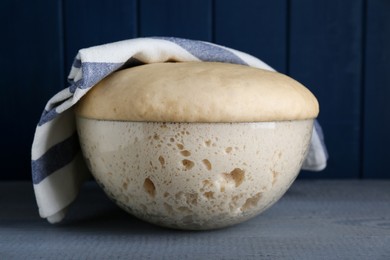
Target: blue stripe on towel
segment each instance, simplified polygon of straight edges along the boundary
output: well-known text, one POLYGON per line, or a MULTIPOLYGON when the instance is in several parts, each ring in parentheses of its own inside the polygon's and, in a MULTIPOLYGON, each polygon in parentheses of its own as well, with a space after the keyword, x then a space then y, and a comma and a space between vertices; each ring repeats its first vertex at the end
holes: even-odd
POLYGON ((124 64, 122 63, 112 63, 106 62, 102 63, 92 62, 84 62, 82 65, 82 77, 79 81, 75 82, 76 83, 78 88, 85 89, 89 88, 93 86, 105 77, 119 68, 124 64))
POLYGON ((52 120, 59 115, 56 111, 56 107, 55 107, 48 111, 46 110, 45 109, 41 116, 40 120, 38 124, 40 126, 52 120))
POLYGON ((319 123, 317 119, 315 120, 314 121, 314 126, 315 130, 317 133, 319 137, 321 144, 322 147, 326 157, 327 160, 329 157, 325 144, 323 130, 322 132, 322 128, 319 123))
POLYGON ((37 184, 39 183, 48 176, 70 163, 80 150, 77 132, 75 132, 72 136, 50 148, 47 152, 38 159, 32 161, 32 172, 33 184, 37 184))
POLYGON ((76 83, 75 84, 74 82, 70 84, 69 88, 68 88, 71 93, 74 94, 74 93, 78 87, 76 83))
POLYGON ((72 66, 76 68, 80 68, 82 64, 81 60, 76 58, 75 58, 73 62, 72 66))
POLYGON ((161 39, 173 42, 186 50, 196 57, 203 61, 209 61, 220 62, 231 63, 235 64, 248 65, 248 64, 235 54, 227 49, 204 42, 200 41, 196 41, 178 38, 172 37, 155 37, 153 38, 161 39))

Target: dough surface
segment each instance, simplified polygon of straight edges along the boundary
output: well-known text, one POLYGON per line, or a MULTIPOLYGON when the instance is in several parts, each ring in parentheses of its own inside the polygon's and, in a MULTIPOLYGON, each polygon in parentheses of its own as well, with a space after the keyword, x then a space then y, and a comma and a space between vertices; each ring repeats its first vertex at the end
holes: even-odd
POLYGON ((157 63, 144 65, 115 72, 101 81, 95 86, 77 103, 75 111, 78 116, 89 118, 107 120, 134 121, 174 122, 259 122, 312 119, 318 116, 319 106, 316 98, 310 91, 298 82, 287 76, 279 73, 240 65, 212 62, 179 62, 177 63, 157 63))

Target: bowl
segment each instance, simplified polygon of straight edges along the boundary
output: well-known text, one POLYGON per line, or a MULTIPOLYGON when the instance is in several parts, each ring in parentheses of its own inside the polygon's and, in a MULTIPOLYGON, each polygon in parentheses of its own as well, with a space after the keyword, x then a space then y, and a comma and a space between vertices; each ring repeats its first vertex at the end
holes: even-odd
POLYGON ((247 123, 187 123, 133 122, 100 120, 78 117, 77 122, 79 137, 83 153, 89 168, 96 180, 112 200, 125 210, 138 218, 155 224, 172 228, 197 230, 221 228, 242 222, 262 212, 272 205, 287 191, 299 172, 306 154, 312 131, 313 120, 247 123))
POLYGON ((268 208, 281 198, 297 176, 307 153, 313 127, 313 121, 318 113, 318 104, 311 92, 294 80, 284 75, 240 65, 201 62, 150 64, 119 71, 105 78, 79 101, 75 109, 76 123, 82 151, 87 165, 95 179, 113 201, 122 208, 136 217, 154 224, 171 228, 195 230, 215 229, 233 225, 254 217, 268 208))

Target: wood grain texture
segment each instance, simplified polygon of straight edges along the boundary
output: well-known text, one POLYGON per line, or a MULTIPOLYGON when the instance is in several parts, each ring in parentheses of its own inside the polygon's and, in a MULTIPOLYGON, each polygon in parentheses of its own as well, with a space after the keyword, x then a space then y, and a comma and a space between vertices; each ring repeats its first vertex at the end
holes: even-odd
POLYGON ((286 0, 272 1, 261 1, 249 0, 235 1, 215 0, 214 21, 215 19, 214 32, 214 38, 216 43, 240 50, 256 56, 277 70, 282 72, 286 72, 287 36, 287 17, 288 12, 286 0))
POLYGON ((0 258, 5 259, 163 259, 331 259, 352 259, 356 260, 377 259, 390 259, 390 210, 388 206, 390 199, 390 181, 352 181, 296 181, 280 201, 257 217, 233 227, 210 231, 195 232, 174 230, 158 227, 136 219, 114 205, 94 183, 88 183, 84 186, 76 203, 71 207, 66 221, 58 225, 52 225, 39 218, 31 183, 0 183, 0 258))
POLYGON ((389 164, 390 156, 390 101, 389 103, 390 94, 390 1, 384 0, 373 0, 367 2, 366 25, 366 42, 365 61, 364 118, 364 144, 363 148, 364 168, 364 178, 390 178, 389 164))
POLYGON ((162 0, 158 1, 150 0, 142 0, 140 3, 140 13, 139 35, 143 37, 148 36, 161 36, 178 37, 198 40, 211 41, 212 37, 212 0, 188 0, 184 1, 180 0, 162 0))
POLYGON ((301 177, 352 178, 358 178, 360 174, 361 124, 361 100, 362 78, 361 74, 362 62, 362 23, 363 5, 362 0, 332 1, 325 0, 317 1, 304 0, 291 2, 290 39, 290 53, 289 74, 309 88, 318 98, 320 105, 320 111, 319 120, 324 129, 326 142, 330 155, 327 168, 322 173, 303 173, 301 177))
POLYGON ((36 2, 32 1, 17 1, 8 0, 0 2, 0 22, 2 26, 2 39, 0 43, 1 54, 0 63, 0 69, 1 73, 0 82, 1 91, 0 100, 1 133, 0 144, 1 149, 0 180, 15 179, 31 179, 30 166, 30 150, 36 125, 48 99, 63 87, 63 63, 61 33, 62 23, 61 25, 60 1, 44 0, 36 2))

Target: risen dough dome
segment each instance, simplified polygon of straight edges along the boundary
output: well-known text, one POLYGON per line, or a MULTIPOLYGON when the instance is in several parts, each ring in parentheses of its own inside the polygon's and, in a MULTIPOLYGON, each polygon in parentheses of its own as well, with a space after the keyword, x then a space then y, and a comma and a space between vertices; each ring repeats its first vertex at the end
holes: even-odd
POLYGON ((179 62, 177 63, 155 63, 122 70, 114 73, 102 80, 85 95, 76 106, 76 113, 80 116, 88 118, 107 120, 134 121, 176 122, 253 122, 299 120, 315 118, 318 114, 319 108, 318 102, 312 93, 300 83, 285 75, 278 73, 241 65, 212 62, 179 62))

